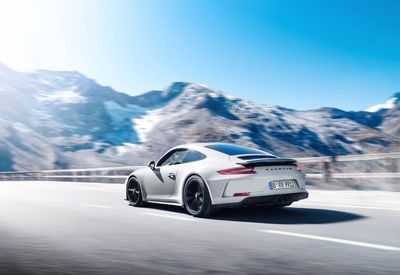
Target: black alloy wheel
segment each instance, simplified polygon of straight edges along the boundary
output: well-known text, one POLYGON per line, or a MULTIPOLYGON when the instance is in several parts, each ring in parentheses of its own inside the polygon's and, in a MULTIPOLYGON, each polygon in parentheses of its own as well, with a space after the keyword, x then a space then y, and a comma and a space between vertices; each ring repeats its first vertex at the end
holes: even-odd
POLYGON ((183 193, 184 206, 189 213, 190 214, 197 217, 206 217, 212 214, 214 209, 211 203, 211 199, 208 190, 204 181, 200 176, 194 175, 189 178, 186 182, 183 193))
POLYGON ((130 178, 128 183, 126 192, 127 194, 127 198, 130 204, 130 205, 139 207, 143 205, 144 204, 142 196, 141 188, 139 183, 137 179, 133 177, 131 178, 130 178))

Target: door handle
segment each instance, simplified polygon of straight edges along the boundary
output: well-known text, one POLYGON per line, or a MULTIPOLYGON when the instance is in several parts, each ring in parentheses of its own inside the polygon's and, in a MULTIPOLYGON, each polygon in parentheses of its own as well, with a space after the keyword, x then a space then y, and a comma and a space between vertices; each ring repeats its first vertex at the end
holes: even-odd
POLYGON ((177 179, 176 178, 176 175, 173 173, 169 173, 168 177, 173 180, 177 179))

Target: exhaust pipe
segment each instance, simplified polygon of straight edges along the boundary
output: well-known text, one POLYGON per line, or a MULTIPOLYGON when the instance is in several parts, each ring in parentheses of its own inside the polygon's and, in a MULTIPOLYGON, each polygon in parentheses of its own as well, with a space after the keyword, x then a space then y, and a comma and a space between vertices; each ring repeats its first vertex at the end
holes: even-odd
POLYGON ((288 202, 291 198, 291 195, 289 194, 287 195, 282 195, 279 200, 280 203, 284 203, 288 202))

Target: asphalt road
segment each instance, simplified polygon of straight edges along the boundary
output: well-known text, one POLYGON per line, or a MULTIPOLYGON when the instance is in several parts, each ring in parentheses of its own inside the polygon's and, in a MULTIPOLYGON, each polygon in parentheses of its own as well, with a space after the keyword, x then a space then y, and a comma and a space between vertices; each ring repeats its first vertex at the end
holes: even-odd
POLYGON ((232 273, 241 274, 398 274, 400 267, 400 193, 377 191, 327 191, 311 190, 309 199, 281 210, 259 209, 224 210, 212 219, 200 219, 191 217, 176 207, 152 205, 142 208, 130 207, 124 199, 124 187, 119 184, 76 183, 62 182, 17 182, 0 182, 0 274, 7 274, 174 274, 232 273))

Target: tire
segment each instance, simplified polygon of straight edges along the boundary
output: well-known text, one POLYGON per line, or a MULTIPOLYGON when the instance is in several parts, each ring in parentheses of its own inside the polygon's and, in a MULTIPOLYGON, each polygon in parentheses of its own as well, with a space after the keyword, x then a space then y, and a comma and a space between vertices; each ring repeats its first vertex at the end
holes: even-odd
POLYGON ((135 177, 131 177, 133 178, 130 178, 127 184, 126 191, 126 195, 130 205, 137 207, 143 206, 144 204, 141 187, 138 181, 135 177))
POLYGON ((209 193, 206 184, 202 178, 196 175, 192 175, 186 182, 183 189, 183 199, 184 205, 188 213, 196 217, 207 217, 211 216, 214 212, 215 208, 212 206, 210 194, 209 193))

